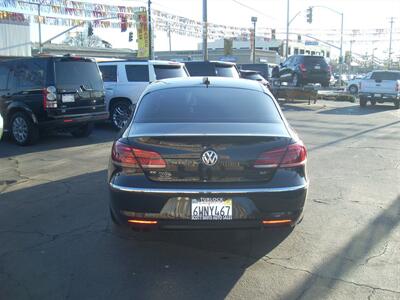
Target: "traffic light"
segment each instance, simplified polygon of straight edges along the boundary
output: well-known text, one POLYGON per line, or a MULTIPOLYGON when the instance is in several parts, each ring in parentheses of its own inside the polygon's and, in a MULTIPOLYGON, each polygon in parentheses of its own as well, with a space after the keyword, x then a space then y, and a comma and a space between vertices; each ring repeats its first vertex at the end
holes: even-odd
POLYGON ((276 29, 271 29, 271 39, 274 40, 276 39, 276 29))
POLYGON ((309 7, 307 10, 307 21, 308 23, 312 23, 313 15, 313 7, 309 7))
POLYGON ((132 42, 133 40, 133 32, 129 32, 129 42, 132 42))
POLYGON ((88 28, 88 34, 87 32, 88 37, 93 36, 94 32, 93 34, 93 28, 91 23, 89 23, 88 28))
POLYGON ((124 16, 122 16, 121 19, 121 32, 126 32, 127 30, 128 25, 127 22, 127 18, 124 16))

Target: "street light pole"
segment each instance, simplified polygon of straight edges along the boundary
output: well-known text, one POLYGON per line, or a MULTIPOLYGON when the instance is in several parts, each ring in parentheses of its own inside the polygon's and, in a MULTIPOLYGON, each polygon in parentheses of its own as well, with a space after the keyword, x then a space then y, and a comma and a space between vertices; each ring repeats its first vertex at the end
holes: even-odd
POLYGON ((256 27, 257 17, 252 17, 251 20, 253 23, 253 37, 252 54, 253 58, 252 59, 253 64, 255 64, 256 60, 255 53, 256 53, 255 48, 256 50, 256 27))
POLYGON ((392 37, 393 27, 394 19, 395 18, 391 17, 390 24, 390 33, 389 50, 388 65, 388 69, 392 68, 391 67, 391 58, 392 50, 391 52, 392 48, 392 37))
POLYGON ((203 60, 206 61, 208 60, 208 47, 207 43, 208 35, 207 14, 207 0, 203 0, 203 60))
POLYGON ((148 36, 149 34, 148 39, 149 55, 149 59, 151 60, 153 59, 152 38, 152 29, 151 12, 151 0, 148 0, 148 36))
POLYGON ((344 15, 342 11, 341 16, 341 33, 340 50, 340 55, 339 64, 340 62, 339 69, 339 86, 343 85, 342 84, 343 65, 343 33, 344 15))
POLYGON ((287 0, 287 18, 286 35, 286 51, 285 55, 286 59, 288 56, 288 52, 289 46, 288 48, 289 38, 289 23, 290 25, 289 16, 289 12, 290 12, 289 10, 290 0, 287 0))

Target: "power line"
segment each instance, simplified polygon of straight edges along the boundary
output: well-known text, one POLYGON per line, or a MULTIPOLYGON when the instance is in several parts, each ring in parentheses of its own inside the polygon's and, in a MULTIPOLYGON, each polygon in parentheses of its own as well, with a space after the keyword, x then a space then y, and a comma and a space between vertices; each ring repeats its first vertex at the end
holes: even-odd
POLYGON ((257 13, 271 19, 277 20, 278 19, 270 15, 268 15, 262 12, 261 11, 247 5, 240 2, 236 0, 230 0, 233 2, 244 7, 257 13))

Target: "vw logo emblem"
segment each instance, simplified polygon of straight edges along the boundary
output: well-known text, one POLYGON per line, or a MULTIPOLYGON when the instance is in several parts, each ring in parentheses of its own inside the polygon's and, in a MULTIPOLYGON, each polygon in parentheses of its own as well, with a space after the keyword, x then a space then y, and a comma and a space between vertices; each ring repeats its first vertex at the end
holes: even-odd
POLYGON ((216 164, 218 159, 218 156, 216 152, 212 150, 207 150, 209 151, 205 151, 202 155, 202 160, 204 164, 208 166, 212 166, 216 164))

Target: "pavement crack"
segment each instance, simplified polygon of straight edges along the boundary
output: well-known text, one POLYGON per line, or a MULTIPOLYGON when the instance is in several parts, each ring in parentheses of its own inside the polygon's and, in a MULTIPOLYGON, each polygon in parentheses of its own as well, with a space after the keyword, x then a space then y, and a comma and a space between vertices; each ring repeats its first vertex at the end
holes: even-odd
POLYGON ((400 291, 393 290, 382 288, 372 286, 351 281, 350 281, 335 277, 326 276, 316 273, 311 272, 311 271, 299 268, 290 267, 277 263, 270 261, 274 259, 268 258, 270 259, 268 259, 261 258, 265 263, 284 268, 285 269, 293 271, 298 271, 306 273, 311 276, 314 276, 322 279, 333 280, 339 281, 347 284, 356 285, 356 286, 371 289, 376 291, 377 290, 381 291, 394 293, 400 295, 400 291))
POLYGON ((363 264, 360 265, 365 265, 367 264, 373 259, 383 256, 386 252, 388 248, 389 242, 386 242, 384 246, 382 251, 378 254, 377 255, 373 255, 367 258, 363 264))

